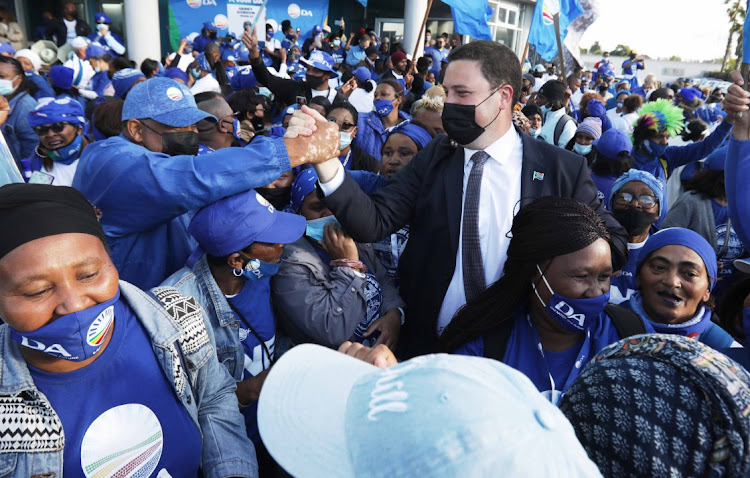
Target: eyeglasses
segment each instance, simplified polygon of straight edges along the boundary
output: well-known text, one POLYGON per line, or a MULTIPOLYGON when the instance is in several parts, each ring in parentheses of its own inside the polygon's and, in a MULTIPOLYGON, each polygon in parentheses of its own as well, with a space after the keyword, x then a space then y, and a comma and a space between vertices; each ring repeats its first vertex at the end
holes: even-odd
MULTIPOLYGON (((340 129, 340 131, 348 131, 357 125, 347 122, 349 121, 344 121, 342 124, 338 125, 340 129)), ((332 118, 329 118, 328 121, 332 123, 336 123, 338 124, 336 120, 332 118)))
POLYGON ((46 135, 50 129, 55 133, 60 133, 64 130, 65 126, 70 123, 62 122, 55 123, 44 125, 35 126, 33 129, 36 134, 40 136, 46 135))
POLYGON ((659 203, 656 197, 647 194, 641 195, 634 195, 630 193, 619 192, 614 195, 614 204, 621 206, 627 206, 635 199, 643 208, 648 209, 652 209, 659 203))

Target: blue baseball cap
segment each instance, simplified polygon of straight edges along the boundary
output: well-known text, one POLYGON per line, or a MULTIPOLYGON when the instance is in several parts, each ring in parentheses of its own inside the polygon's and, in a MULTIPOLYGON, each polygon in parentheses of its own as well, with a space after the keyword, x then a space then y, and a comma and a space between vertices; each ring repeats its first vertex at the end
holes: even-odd
POLYGON ((171 127, 185 127, 195 124, 204 119, 214 122, 218 121, 215 117, 197 108, 193 95, 186 86, 169 78, 161 77, 156 77, 136 85, 129 92, 123 106, 122 121, 133 119, 150 119, 171 127))
POLYGON ((95 58, 101 57, 107 54, 104 49, 98 44, 95 43, 88 46, 86 50, 86 59, 95 58))
POLYGON ((277 244, 288 244, 296 241, 305 233, 306 221, 302 216, 278 211, 262 196, 253 189, 217 201, 199 210, 190 222, 189 231, 197 241, 201 248, 213 256, 222 257, 241 250, 255 242, 263 242, 277 244))
POLYGON ((332 57, 327 53, 320 50, 314 50, 310 55, 309 59, 302 58, 300 61, 307 65, 324 71, 333 72, 334 61, 332 57))
POLYGON ((312 28, 313 33, 321 33, 322 31, 322 27, 319 25, 314 25, 313 30, 312 28))
POLYGON ((174 79, 181 79, 186 85, 188 81, 187 73, 177 67, 171 67, 165 70, 164 77, 174 79))
POLYGON ((207 30, 217 30, 217 26, 216 26, 215 22, 211 21, 207 21, 203 23, 203 28, 207 30))
POLYGON ((625 84, 630 85, 631 81, 627 79, 623 79, 619 81, 616 86, 620 86, 625 84))
POLYGON ((596 147, 598 154, 609 160, 615 160, 619 158, 621 153, 624 152, 631 153, 633 146, 629 136, 623 132, 614 128, 611 128, 602 133, 600 137, 593 143, 596 147))
POLYGON ((365 67, 358 67, 353 71, 353 75, 361 82, 363 83, 372 79, 372 75, 369 69, 365 67))
POLYGON ((387 368, 380 368, 319 345, 303 344, 292 348, 279 359, 267 377, 258 404, 258 425, 263 442, 276 462, 293 476, 428 476, 434 478, 453 478, 459 476, 530 476, 601 477, 600 472, 579 442, 572 426, 562 413, 544 397, 524 374, 498 361, 483 358, 444 354, 420 356, 387 368), (310 446, 310 437, 315 437, 315 446, 310 446))
POLYGON ((112 21, 109 16, 105 13, 101 12, 97 12, 96 14, 95 12, 95 22, 98 23, 103 23, 110 24, 113 22, 112 21))
POLYGON ((705 164, 708 170, 723 171, 725 170, 725 167, 727 155, 728 146, 722 146, 711 153, 706 159, 705 164))
POLYGON ((124 98, 139 78, 145 78, 145 75, 140 70, 132 68, 126 68, 116 72, 113 76, 111 81, 114 89, 114 96, 118 98, 124 98))
POLYGON ((252 70, 251 66, 247 65, 237 69, 237 71, 231 79, 230 85, 234 91, 238 91, 244 89, 251 89, 257 84, 257 80, 252 70))

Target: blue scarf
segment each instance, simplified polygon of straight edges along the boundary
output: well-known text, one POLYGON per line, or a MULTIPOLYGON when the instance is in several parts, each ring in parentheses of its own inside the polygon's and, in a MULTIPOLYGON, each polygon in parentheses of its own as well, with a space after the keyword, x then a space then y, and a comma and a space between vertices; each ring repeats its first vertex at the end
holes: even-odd
POLYGON ((640 291, 635 291, 631 297, 629 303, 632 310, 651 324, 657 333, 671 334, 684 336, 698 340, 700 336, 711 324, 711 310, 704 306, 700 308, 692 319, 680 324, 666 324, 657 322, 651 319, 645 311, 643 307, 642 298, 640 291))

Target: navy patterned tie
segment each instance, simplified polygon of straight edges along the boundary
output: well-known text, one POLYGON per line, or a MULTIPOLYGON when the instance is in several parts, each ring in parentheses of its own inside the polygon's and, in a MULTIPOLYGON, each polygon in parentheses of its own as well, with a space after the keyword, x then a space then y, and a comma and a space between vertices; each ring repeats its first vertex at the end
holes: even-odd
POLYGON ((464 288, 467 301, 472 299, 485 289, 485 275, 480 245, 478 224, 479 204, 484 163, 491 157, 485 151, 478 151, 472 155, 473 166, 469 176, 463 210, 462 231, 462 265, 464 288))

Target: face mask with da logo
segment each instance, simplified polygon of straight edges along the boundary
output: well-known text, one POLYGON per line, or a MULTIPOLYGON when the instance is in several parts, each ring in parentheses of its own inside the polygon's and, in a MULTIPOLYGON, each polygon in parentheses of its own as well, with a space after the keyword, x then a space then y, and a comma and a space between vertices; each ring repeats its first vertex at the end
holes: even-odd
POLYGON ((21 333, 11 328, 11 337, 25 347, 40 351, 54 357, 77 362, 91 358, 98 353, 108 333, 114 324, 114 304, 120 299, 120 292, 118 288, 117 294, 111 299, 86 309, 62 316, 50 323, 34 331, 21 333))

